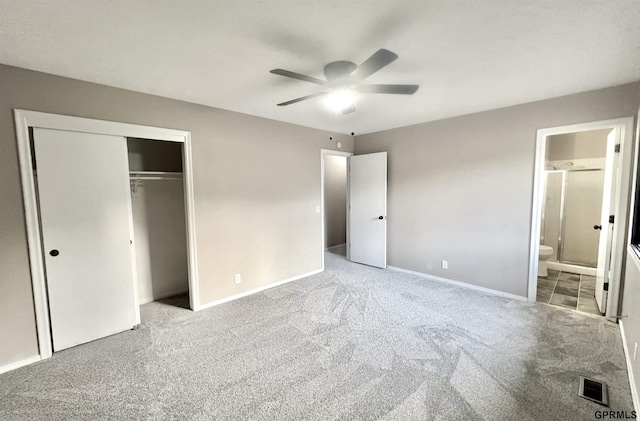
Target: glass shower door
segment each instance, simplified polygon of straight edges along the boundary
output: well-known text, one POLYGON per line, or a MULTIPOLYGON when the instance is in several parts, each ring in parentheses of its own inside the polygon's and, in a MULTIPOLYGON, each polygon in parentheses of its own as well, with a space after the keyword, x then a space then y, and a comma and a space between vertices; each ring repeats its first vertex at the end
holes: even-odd
POLYGON ((601 223, 601 217, 604 182, 604 170, 599 170, 567 171, 564 215, 563 242, 561 253, 561 258, 564 262, 593 267, 597 266, 600 231, 592 227, 601 223))

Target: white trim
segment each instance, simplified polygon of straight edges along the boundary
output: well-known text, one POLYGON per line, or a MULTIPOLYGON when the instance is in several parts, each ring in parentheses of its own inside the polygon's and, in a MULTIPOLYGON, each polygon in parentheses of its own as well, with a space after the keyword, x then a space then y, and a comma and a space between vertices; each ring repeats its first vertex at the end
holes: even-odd
MULTIPOLYGON (((324 271, 325 264, 324 253, 327 249, 325 246, 325 228, 324 189, 324 155, 332 155, 346 157, 348 166, 348 158, 354 155, 354 153, 327 149, 320 149, 320 162, 321 166, 320 177, 320 185, 321 201, 320 205, 321 213, 320 211, 321 223, 321 267, 324 271)), ((349 187, 348 174, 347 177, 347 209, 345 209, 346 214, 349 206, 349 187)), ((349 242, 349 221, 347 215, 345 215, 347 218, 346 235, 347 245, 349 242)), ((349 257, 349 251, 347 247, 347 260, 349 257)))
POLYGON ((628 372, 628 376, 634 409, 636 412, 640 407, 640 402, 638 396, 638 392, 635 385, 634 373, 628 346, 625 335, 625 332, 622 319, 619 319, 619 325, 620 333, 622 338, 623 348, 628 372))
POLYGON ((333 246, 327 247, 324 249, 325 251, 332 250, 338 248, 347 246, 346 245, 346 243, 344 243, 342 244, 335 245, 333 246))
POLYGON ((629 210, 628 205, 631 184, 632 150, 633 117, 583 123, 549 128, 538 129, 536 136, 536 145, 531 216, 530 248, 528 281, 528 302, 536 302, 539 243, 541 224, 540 218, 542 211, 542 194, 541 181, 545 166, 546 140, 547 136, 567 133, 571 133, 610 128, 620 130, 620 159, 618 165, 620 177, 616 181, 616 188, 618 200, 613 205, 613 213, 616 217, 612 244, 613 266, 612 275, 609 281, 609 290, 606 316, 608 320, 615 321, 619 308, 620 284, 626 239, 629 210))
POLYGON ((596 268, 593 268, 576 265, 551 261, 547 261, 547 265, 548 269, 551 269, 559 271, 565 271, 580 274, 591 276, 596 276, 596 272, 597 272, 596 268))
POLYGON ((189 291, 188 289, 181 289, 176 291, 155 295, 151 297, 139 300, 138 301, 138 305, 141 305, 149 303, 167 298, 186 293, 190 292, 189 291))
POLYGON ((435 281, 450 284, 468 289, 479 291, 506 298, 521 301, 527 301, 527 297, 525 297, 496 290, 484 287, 473 285, 465 282, 457 281, 428 274, 392 266, 387 266, 387 269, 394 271, 410 274, 435 281))
POLYGON ((304 278, 323 272, 323 269, 320 269, 303 274, 289 278, 264 286, 260 287, 238 294, 225 298, 214 301, 200 306, 200 310, 203 310, 209 308, 232 301, 251 295, 258 293, 271 288, 275 287, 304 278))
MULTIPOLYGON (((135 238, 135 234, 133 214, 133 209, 131 192, 127 192, 128 221, 130 237, 130 253, 132 265, 133 290, 134 292, 134 303, 139 302, 139 284, 136 255, 136 250, 137 242, 135 238)), ((136 325, 141 325, 141 317, 139 305, 136 305, 134 310, 135 312, 135 321, 136 325)), ((123 138, 125 151, 128 154, 126 138, 123 138)), ((129 157, 125 156, 125 160, 129 157)))
POLYGON ((191 140, 191 132, 185 132, 183 147, 183 181, 185 196, 185 209, 187 233, 188 278, 189 284, 189 296, 190 308, 194 311, 200 310, 198 272, 196 237, 195 202, 193 176, 193 170, 191 140))
POLYGON ((194 195, 191 156, 190 132, 177 130, 122 123, 16 109, 14 109, 14 119, 16 127, 16 139, 18 147, 21 181, 26 222, 29 256, 40 358, 44 359, 52 357, 52 347, 43 258, 41 249, 40 226, 34 180, 31 162, 31 151, 29 135, 29 128, 33 127, 129 137, 135 137, 183 143, 183 172, 184 182, 189 270, 190 307, 195 311, 199 308, 198 294, 199 290, 198 284, 195 239, 194 195))
POLYGON ((14 113, 20 165, 21 181, 26 224, 30 267, 31 273, 35 315, 40 357, 44 359, 52 356, 52 348, 44 272, 44 267, 37 206, 34 178, 31 166, 31 149, 29 139, 29 124, 24 114, 16 110, 14 113))
POLYGON ((0 374, 8 372, 19 368, 42 360, 39 354, 31 357, 2 366, 0 366, 0 374))
POLYGON ((28 126, 33 127, 100 134, 120 136, 177 142, 181 143, 185 141, 185 136, 191 132, 186 131, 132 124, 86 118, 18 109, 14 109, 14 113, 19 114, 29 122, 28 126))

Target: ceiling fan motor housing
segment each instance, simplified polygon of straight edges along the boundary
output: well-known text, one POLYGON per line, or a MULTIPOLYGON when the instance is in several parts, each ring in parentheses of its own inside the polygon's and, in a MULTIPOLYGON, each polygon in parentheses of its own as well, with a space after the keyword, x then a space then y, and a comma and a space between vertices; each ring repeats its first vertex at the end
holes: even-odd
POLYGON ((324 76, 331 86, 335 83, 346 82, 348 79, 350 74, 358 67, 355 63, 348 61, 335 61, 328 64, 324 67, 324 76))

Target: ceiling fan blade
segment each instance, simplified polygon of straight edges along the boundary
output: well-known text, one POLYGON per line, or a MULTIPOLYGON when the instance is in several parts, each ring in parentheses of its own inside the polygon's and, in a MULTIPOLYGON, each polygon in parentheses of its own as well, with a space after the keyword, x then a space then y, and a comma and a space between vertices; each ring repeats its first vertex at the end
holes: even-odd
POLYGON ((293 72, 281 69, 274 69, 269 71, 270 73, 300 80, 324 86, 326 83, 326 81, 312 77, 293 72))
POLYGON ((316 97, 322 96, 327 94, 329 92, 320 92, 318 93, 317 93, 305 96, 288 101, 281 103, 277 104, 277 106, 285 106, 299 102, 316 97))
POLYGON ((375 84, 371 85, 360 85, 355 89, 361 93, 370 93, 393 94, 410 95, 415 93, 419 89, 419 85, 408 85, 386 84, 375 84))
POLYGON ((385 49, 380 49, 370 57, 351 73, 351 77, 356 80, 359 81, 363 80, 384 67, 396 60, 399 56, 394 53, 385 49))

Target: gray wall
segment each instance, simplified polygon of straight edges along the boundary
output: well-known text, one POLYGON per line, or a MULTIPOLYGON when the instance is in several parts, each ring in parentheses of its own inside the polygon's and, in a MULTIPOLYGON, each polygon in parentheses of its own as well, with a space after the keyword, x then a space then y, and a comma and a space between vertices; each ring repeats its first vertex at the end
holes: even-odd
POLYGON ((388 265, 451 279, 524 297, 527 293, 527 286, 536 129, 636 115, 640 96, 640 85, 636 83, 468 115, 360 136, 356 137, 356 154, 388 151, 388 265), (440 260, 448 260, 449 270, 441 269, 440 260))
POLYGON ((0 200, 2 205, 0 219, 0 366, 32 357, 38 353, 15 133, 12 108, 17 108, 191 131, 193 151, 196 235, 200 288, 200 302, 204 304, 321 268, 321 219, 315 208, 320 205, 320 148, 332 149, 339 139, 345 151, 354 151, 351 137, 202 106, 0 65, 0 200), (234 273, 242 273, 242 284, 234 284, 234 273))
POLYGON ((347 182, 347 158, 342 156, 328 155, 324 155, 324 182, 325 240, 325 247, 330 247, 346 243, 346 204, 347 182))

